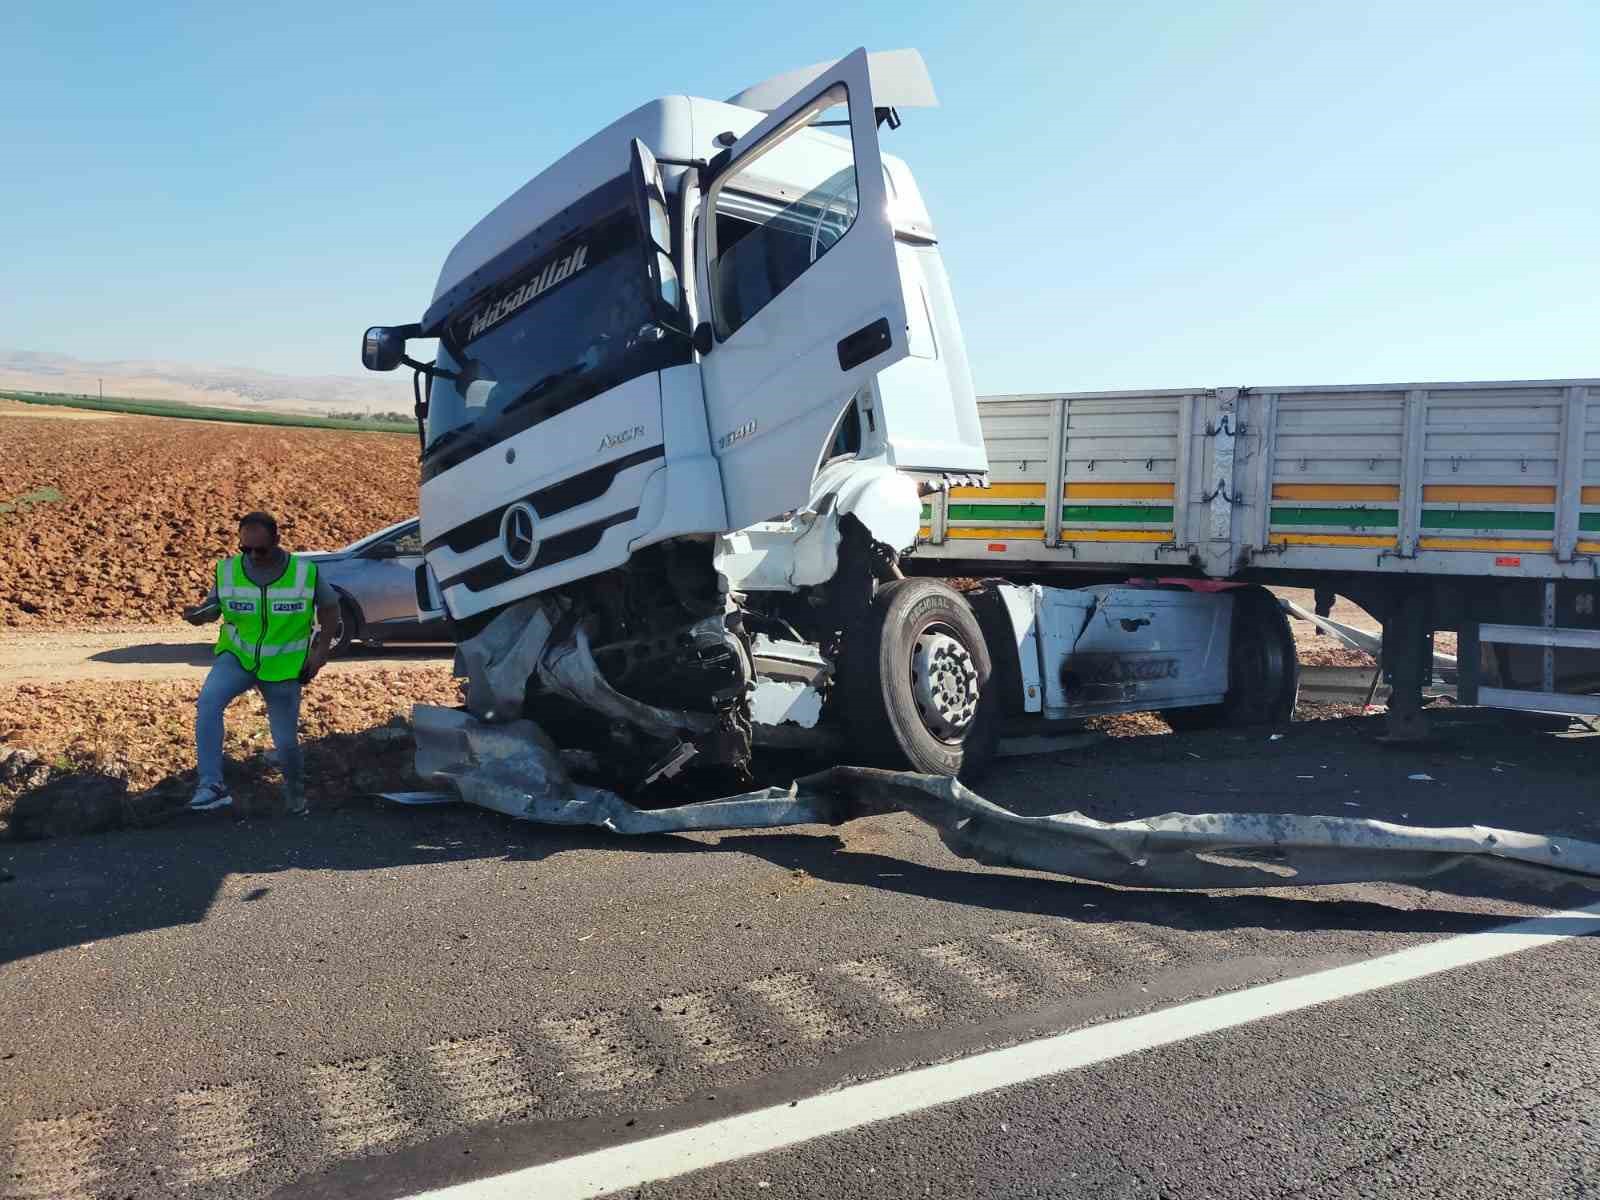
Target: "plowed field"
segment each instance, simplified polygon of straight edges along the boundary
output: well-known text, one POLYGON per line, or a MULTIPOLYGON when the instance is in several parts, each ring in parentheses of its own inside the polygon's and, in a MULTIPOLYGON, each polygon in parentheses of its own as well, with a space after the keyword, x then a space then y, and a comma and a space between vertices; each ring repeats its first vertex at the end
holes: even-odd
POLYGON ((416 512, 416 440, 400 435, 230 425, 135 416, 89 421, 40 417, 22 421, 0 411, 0 625, 43 628, 117 621, 166 622, 206 593, 215 560, 237 549, 236 518, 253 509, 276 514, 285 546, 297 550, 333 549, 416 512))

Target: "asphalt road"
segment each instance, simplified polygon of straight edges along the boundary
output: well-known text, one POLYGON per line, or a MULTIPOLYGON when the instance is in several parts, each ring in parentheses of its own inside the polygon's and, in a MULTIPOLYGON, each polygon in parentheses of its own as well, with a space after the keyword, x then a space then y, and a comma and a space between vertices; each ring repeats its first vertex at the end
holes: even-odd
MULTIPOLYGON (((1511 918, 1594 903, 1588 888, 1464 867, 1421 886, 1374 885, 1161 895, 977 867, 953 857, 911 817, 877 817, 838 828, 638 840, 530 827, 468 809, 393 810, 360 804, 289 823, 195 818, 165 828, 0 848, 0 1060, 0 1197, 394 1197, 817 1094, 853 1082, 1492 928, 1511 918)), ((991 1195, 1591 1195, 1600 1184, 1595 1007, 1600 939, 1588 937, 1201 1038, 646 1187, 644 1195, 991 1195)), ((1124 739, 1072 754, 1004 763, 981 790, 1025 812, 1078 808, 1104 819, 1171 811, 1297 810, 1441 824, 1486 823, 1600 840, 1599 739, 1464 713, 1429 748, 1378 749, 1379 719, 1302 724, 1278 742, 1257 734, 1124 739)))

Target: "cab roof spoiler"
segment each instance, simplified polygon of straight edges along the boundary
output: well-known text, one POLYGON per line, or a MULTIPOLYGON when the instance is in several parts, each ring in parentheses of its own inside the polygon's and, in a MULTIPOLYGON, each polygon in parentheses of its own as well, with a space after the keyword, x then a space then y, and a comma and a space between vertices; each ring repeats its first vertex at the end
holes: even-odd
MULTIPOLYGON (((901 49, 868 53, 868 61, 873 103, 876 108, 938 108, 938 102, 925 61, 917 49, 901 49)), ((791 98, 807 84, 835 64, 831 62, 823 62, 783 73, 748 87, 727 100, 728 104, 763 112, 771 112, 791 98)))

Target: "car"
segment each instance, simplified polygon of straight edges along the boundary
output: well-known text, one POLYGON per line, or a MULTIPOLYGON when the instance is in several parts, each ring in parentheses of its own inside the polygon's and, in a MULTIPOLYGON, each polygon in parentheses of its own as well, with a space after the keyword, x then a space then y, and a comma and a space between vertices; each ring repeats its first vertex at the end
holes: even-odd
POLYGON ((372 648, 388 642, 421 642, 448 643, 454 640, 444 618, 423 619, 419 616, 417 582, 424 557, 418 519, 412 517, 366 536, 337 551, 307 553, 303 556, 317 563, 320 576, 330 584, 340 597, 340 622, 333 635, 332 655, 347 654, 358 641, 372 648))

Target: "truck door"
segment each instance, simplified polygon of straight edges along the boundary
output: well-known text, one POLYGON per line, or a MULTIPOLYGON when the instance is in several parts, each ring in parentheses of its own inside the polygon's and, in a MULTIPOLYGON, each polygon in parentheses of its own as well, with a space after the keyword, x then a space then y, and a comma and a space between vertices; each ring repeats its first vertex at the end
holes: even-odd
POLYGON ((711 439, 721 467, 729 527, 734 530, 805 505, 814 474, 836 421, 863 383, 907 354, 907 325, 865 52, 859 49, 817 77, 732 146, 727 161, 710 181, 698 220, 708 310, 715 339, 702 364, 711 439))

